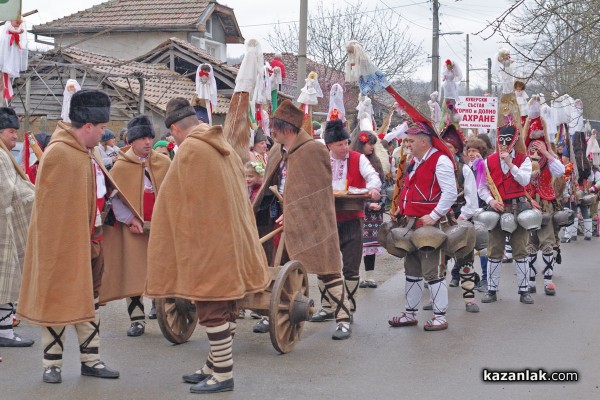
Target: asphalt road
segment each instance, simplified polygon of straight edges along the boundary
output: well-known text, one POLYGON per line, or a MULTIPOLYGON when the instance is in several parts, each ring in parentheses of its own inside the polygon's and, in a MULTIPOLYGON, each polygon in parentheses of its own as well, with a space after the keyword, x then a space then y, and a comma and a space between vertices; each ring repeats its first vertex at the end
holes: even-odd
MULTIPOLYGON (((577 241, 563 246, 563 264, 556 267, 557 296, 544 296, 540 279, 534 305, 522 305, 518 300, 513 265, 504 264, 498 303, 480 304, 480 314, 466 314, 459 288, 450 288, 449 329, 441 332, 425 332, 422 327, 430 312, 421 312, 419 327, 389 328, 387 319, 402 310, 404 277, 401 264, 390 256, 382 257, 377 267, 379 280, 386 280, 376 289, 362 289, 351 339, 339 342, 331 341, 334 323, 306 323, 302 339, 291 354, 280 355, 273 349, 268 334, 261 335, 250 333, 254 320, 240 320, 234 344, 234 361, 235 391, 209 396, 214 399, 397 399, 406 398, 429 399, 600 399, 600 319, 598 315, 597 283, 600 279, 598 249, 599 240, 595 237, 592 242, 577 241), (487 383, 482 381, 483 368, 494 370, 517 370, 542 368, 548 371, 564 370, 577 371, 579 380, 573 383, 487 383)), ((104 362, 121 372, 121 379, 109 381, 80 376, 77 341, 73 329, 68 329, 62 385, 51 385, 42 383, 42 353, 39 328, 25 324, 17 329, 22 336, 35 338, 37 342, 31 349, 0 349, 4 360, 0 365, 0 399, 145 399, 195 398, 179 377, 201 367, 208 351, 208 343, 202 327, 198 327, 188 344, 173 346, 163 338, 155 321, 149 321, 146 334, 138 339, 124 335, 129 325, 124 300, 102 307, 101 352, 104 362)))

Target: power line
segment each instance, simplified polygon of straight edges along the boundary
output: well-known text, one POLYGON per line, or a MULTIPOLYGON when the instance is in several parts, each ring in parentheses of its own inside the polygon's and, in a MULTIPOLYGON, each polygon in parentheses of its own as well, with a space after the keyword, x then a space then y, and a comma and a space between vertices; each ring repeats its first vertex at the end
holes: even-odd
MULTIPOLYGON (((404 17, 387 4, 382 0, 378 0, 383 4, 387 7, 387 8, 395 13, 402 19, 416 26, 426 30, 428 30, 431 28, 423 26, 416 23, 407 18, 404 17)), ((416 5, 421 4, 423 3, 413 3, 413 5, 416 5)))
MULTIPOLYGON (((342 17, 359 15, 379 12, 382 10, 376 9, 360 12, 350 13, 328 17, 312 17, 309 19, 315 20, 334 19, 342 17)), ((290 21, 281 21, 269 23, 256 24, 246 25, 240 25, 240 28, 279 25, 297 23, 300 21, 298 20, 292 20, 290 21)), ((392 7, 386 5, 387 9, 395 12, 394 9, 410 7, 427 3, 430 1, 422 1, 424 2, 392 7)), ((396 13, 404 19, 400 14, 396 12, 396 13)), ((356 6, 352 4, 348 5, 356 6)))

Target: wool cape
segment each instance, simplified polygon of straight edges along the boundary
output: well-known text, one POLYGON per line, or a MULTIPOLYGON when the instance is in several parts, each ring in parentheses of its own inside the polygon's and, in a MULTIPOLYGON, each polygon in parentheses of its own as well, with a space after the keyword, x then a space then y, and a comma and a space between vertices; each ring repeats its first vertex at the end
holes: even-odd
POLYGON ((270 283, 266 257, 259 241, 256 224, 248 197, 242 161, 233 148, 225 139, 222 127, 199 124, 185 139, 179 148, 160 189, 153 213, 148 250, 148 263, 146 295, 155 298, 175 297, 198 301, 215 301, 238 300, 251 293, 263 291, 270 283))
MULTIPOLYGON (((145 288, 147 265, 147 253, 149 233, 137 234, 131 233, 127 225, 118 222, 113 226, 104 226, 104 270, 100 292, 100 302, 103 303, 124 298, 142 295, 145 288)), ((142 162, 135 154, 131 148, 124 153, 121 153, 109 173, 125 197, 129 199, 137 214, 143 216, 144 169, 147 168, 154 191, 157 196, 170 164, 169 157, 152 150, 146 161, 142 162)))
MULTIPOLYGON (((287 159, 287 173, 283 197, 285 247, 290 260, 299 260, 308 272, 320 275, 339 274, 342 268, 335 212, 335 204, 332 186, 332 176, 329 152, 323 144, 315 141, 305 130, 300 130, 293 146, 289 149, 287 159)), ((264 182, 253 204, 256 213, 269 186, 274 184, 283 154, 281 144, 275 144, 269 153, 264 182)))
MULTIPOLYGON (((104 168, 101 161, 78 142, 69 124, 60 121, 40 161, 37 178, 36 193, 29 230, 23 270, 23 278, 17 315, 33 324, 45 326, 59 326, 94 321, 94 305, 90 242, 97 210, 95 172, 92 162, 93 158, 105 174, 108 193, 117 188, 104 168)), ((132 207, 124 196, 120 194, 120 198, 127 206, 132 207)))
POLYGON ((29 222, 34 199, 34 188, 20 168, 11 153, 0 139, 0 304, 13 302, 18 299, 21 282, 23 262, 29 222))

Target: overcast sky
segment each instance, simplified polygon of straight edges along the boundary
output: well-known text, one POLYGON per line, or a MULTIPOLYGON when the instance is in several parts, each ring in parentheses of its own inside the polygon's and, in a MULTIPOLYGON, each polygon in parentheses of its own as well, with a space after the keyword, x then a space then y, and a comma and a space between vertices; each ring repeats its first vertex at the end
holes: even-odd
MULTIPOLYGON (((484 28, 487 20, 492 20, 509 6, 509 0, 500 0, 493 2, 477 0, 440 0, 440 12, 441 32, 461 32, 465 34, 440 36, 440 55, 441 65, 446 58, 457 60, 464 73, 466 53, 466 33, 470 34, 471 68, 487 68, 487 58, 493 56, 501 45, 493 38, 486 41, 472 34, 484 28)), ((256 38, 260 40, 264 51, 273 51, 265 39, 275 24, 299 20, 299 0, 219 0, 219 3, 227 5, 234 9, 238 23, 245 38, 256 38)), ((402 16, 402 20, 409 28, 410 35, 415 43, 422 43, 422 50, 426 56, 431 56, 432 22, 431 0, 360 0, 368 10, 390 7, 402 16)), ((60 18, 104 2, 103 0, 80 0, 74 1, 52 0, 23 0, 23 13, 37 8, 38 13, 26 18, 28 27, 60 18)), ((480 86, 487 87, 487 71, 471 71, 471 87, 480 86)), ((416 71, 415 78, 427 81, 431 80, 431 63, 429 62, 416 71)), ((243 45, 228 45, 228 56, 234 57, 241 55, 244 51, 243 45)), ((354 4, 355 0, 324 0, 324 4, 335 3, 340 7, 347 3, 354 4)), ((311 5, 315 5, 320 0, 308 0, 310 14, 311 5)))

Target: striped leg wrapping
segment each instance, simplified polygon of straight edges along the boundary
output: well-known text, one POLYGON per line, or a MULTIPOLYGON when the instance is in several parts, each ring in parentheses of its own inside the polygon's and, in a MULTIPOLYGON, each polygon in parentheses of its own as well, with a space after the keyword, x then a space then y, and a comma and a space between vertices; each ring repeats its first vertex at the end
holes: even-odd
POLYGON ((63 356, 64 346, 63 341, 64 337, 65 327, 42 327, 42 334, 43 360, 43 367, 48 368, 53 366, 61 368, 63 363, 63 356))
POLYGON ((325 284, 325 289, 333 307, 335 307, 334 311, 336 322, 350 322, 350 302, 349 302, 346 294, 344 282, 342 277, 330 281, 325 284))
POLYGON ((14 313, 14 307, 12 303, 6 303, 4 304, 0 304, 0 337, 12 339, 14 337, 12 316, 14 313))
POLYGON ((529 287, 535 287, 535 283, 537 271, 535 267, 535 263, 537 260, 537 254, 530 254, 528 262, 529 262, 529 267, 528 271, 529 279, 529 287))
POLYGON ((331 309, 332 305, 327 293, 326 287, 325 283, 321 280, 319 278, 318 282, 318 286, 321 298, 320 300, 321 302, 321 307, 325 309, 331 309))
POLYGON ((126 299, 128 312, 131 322, 139 322, 145 325, 145 311, 143 301, 143 296, 136 296, 132 297, 126 299))
POLYGON ((224 324, 216 327, 207 327, 206 330, 210 345, 210 349, 209 360, 207 360, 207 365, 212 355, 212 376, 219 382, 224 381, 233 377, 233 365, 232 346, 233 338, 231 334, 229 323, 224 324))
POLYGON ((78 340, 80 347, 80 361, 91 367, 95 365, 100 359, 99 350, 100 340, 99 333, 100 327, 98 298, 94 299, 95 305, 95 318, 94 322, 88 322, 78 323, 74 325, 77 333, 78 340))
POLYGON ((476 280, 476 274, 474 269, 472 265, 468 264, 461 266, 459 273, 461 280, 461 287, 463 290, 463 298, 467 304, 474 300, 475 295, 474 291, 476 280))
POLYGON ((355 312, 356 310, 356 304, 355 295, 357 291, 360 279, 360 275, 349 277, 344 279, 344 284, 348 299, 351 305, 350 311, 355 312))

